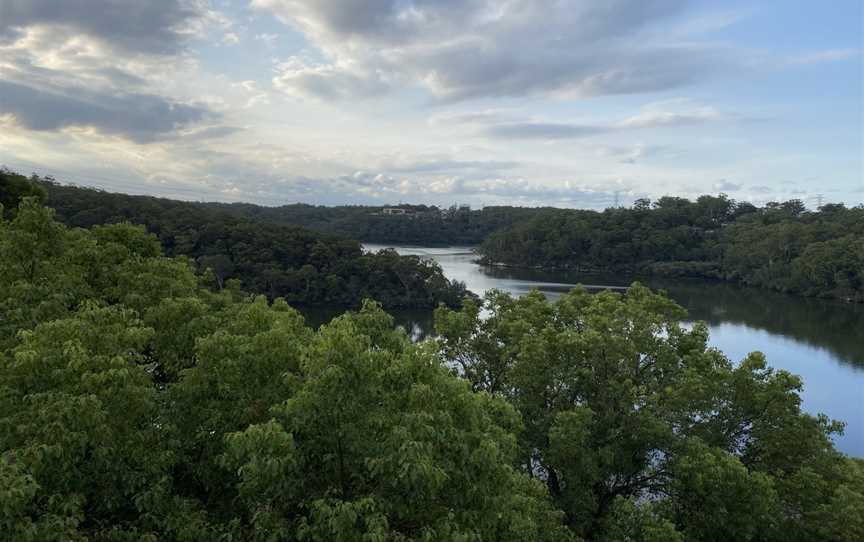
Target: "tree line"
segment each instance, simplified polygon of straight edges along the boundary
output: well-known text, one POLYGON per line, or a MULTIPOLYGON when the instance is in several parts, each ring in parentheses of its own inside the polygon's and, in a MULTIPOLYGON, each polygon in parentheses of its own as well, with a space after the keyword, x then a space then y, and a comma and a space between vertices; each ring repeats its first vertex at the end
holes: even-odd
POLYGON ((758 207, 746 202, 738 202, 722 196, 701 196, 695 201, 665 196, 654 202, 640 200, 631 208, 615 208, 602 211, 552 209, 540 210, 532 217, 490 235, 478 249, 484 261, 493 264, 593 271, 609 271, 656 275, 705 277, 772 289, 788 293, 864 302, 864 206, 848 208, 841 204, 829 204, 809 212, 801 201, 795 200, 758 207))
POLYGON ((457 306, 467 293, 463 284, 447 280, 436 263, 416 257, 400 256, 390 249, 366 254, 357 241, 304 228, 238 216, 215 206, 158 198, 118 194, 92 189, 64 186, 36 177, 29 179, 9 171, 0 171, 0 200, 10 211, 19 197, 28 194, 44 199, 47 205, 55 209, 57 220, 75 228, 126 222, 143 225, 158 238, 165 253, 170 256, 186 256, 193 260, 200 270, 210 269, 211 279, 221 288, 232 280, 239 280, 245 289, 266 295, 271 299, 280 297, 297 306, 327 306, 358 307, 364 298, 374 298, 389 308, 434 308, 440 303, 457 306))
POLYGON ((145 218, 154 229, 158 228, 161 214, 174 214, 178 208, 200 219, 209 216, 223 216, 259 224, 270 224, 303 228, 370 243, 389 244, 416 244, 426 246, 478 245, 490 234, 534 215, 536 210, 532 208, 502 206, 486 207, 480 210, 456 206, 449 208, 421 205, 400 205, 395 208, 406 214, 384 214, 388 207, 351 205, 337 206, 318 206, 299 203, 272 207, 244 203, 182 202, 161 198, 120 194, 60 184, 49 179, 35 179, 47 193, 47 204, 58 210, 58 217, 72 225, 84 227, 120 219, 145 218))
POLYGON ((188 257, 164 255, 161 240, 140 226, 122 222, 75 229, 65 226, 34 196, 24 195, 17 208, 0 211, 0 539, 22 541, 527 541, 856 541, 864 538, 864 463, 835 451, 831 438, 843 424, 801 412, 801 379, 770 367, 759 352, 736 363, 709 346, 705 325, 682 326, 683 309, 636 283, 624 294, 576 289, 552 303, 536 292, 517 299, 495 291, 482 300, 466 297, 460 310, 441 307, 435 313, 437 337, 415 344, 373 300, 315 330, 284 299, 247 294, 234 283, 221 288, 188 257))
MULTIPOLYGON (((57 209, 60 220, 79 227, 124 220, 144 223, 161 237, 168 253, 206 256, 215 270, 234 265, 223 258, 224 249, 211 249, 212 239, 198 237, 198 224, 235 223, 262 229, 261 237, 284 235, 286 226, 312 240, 309 229, 327 234, 335 259, 346 259, 333 235, 373 243, 433 246, 476 245, 483 261, 491 264, 657 276, 710 278, 800 295, 864 302, 864 208, 831 203, 809 212, 801 201, 771 202, 761 207, 720 196, 701 196, 695 201, 674 197, 637 200, 631 208, 611 208, 604 211, 496 206, 476 210, 455 206, 448 209, 422 205, 399 205, 404 214, 386 215, 383 207, 349 205, 332 207, 297 204, 269 207, 250 204, 193 203, 104 192, 42 181, 49 205, 57 209)), ((297 260, 288 263, 294 272, 268 280, 264 276, 280 275, 272 270, 273 254, 254 249, 233 259, 257 268, 240 270, 246 284, 257 291, 279 290, 279 295, 286 295, 284 288, 302 289, 312 271, 297 260)), ((325 285, 321 290, 288 296, 293 303, 344 304, 346 299, 357 300, 359 289, 347 272, 331 273, 314 265, 316 278, 307 283, 325 285), (348 284, 334 286, 334 276, 348 284), (328 299, 329 292, 339 292, 335 299, 328 299)), ((388 306, 424 306, 425 302, 385 299, 382 292, 374 292, 388 306)), ((248 236, 238 240, 233 246, 256 246, 248 236)), ((386 291, 397 292, 402 282, 397 277, 386 291)), ((309 250, 302 250, 303 259, 309 256, 309 250)), ((450 301, 454 296, 442 293, 450 301)))

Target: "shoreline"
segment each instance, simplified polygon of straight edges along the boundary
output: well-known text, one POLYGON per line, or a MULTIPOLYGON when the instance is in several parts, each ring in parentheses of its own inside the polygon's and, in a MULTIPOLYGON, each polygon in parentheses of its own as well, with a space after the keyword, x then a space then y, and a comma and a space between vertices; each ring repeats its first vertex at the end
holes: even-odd
MULTIPOLYGON (((731 280, 716 276, 688 273, 668 273, 652 271, 650 264, 636 268, 629 267, 621 268, 610 268, 567 266, 554 266, 509 264, 504 262, 490 261, 481 257, 471 261, 480 266, 503 269, 517 269, 546 272, 595 274, 599 275, 608 274, 622 274, 631 278, 693 280, 705 281, 732 285, 740 287, 754 288, 780 294, 807 299, 816 299, 856 305, 864 304, 864 298, 811 295, 803 293, 787 291, 756 284, 752 284, 737 280, 731 280)), ((653 262, 660 265, 666 262, 653 262)), ((705 262, 713 265, 716 262, 705 262)))

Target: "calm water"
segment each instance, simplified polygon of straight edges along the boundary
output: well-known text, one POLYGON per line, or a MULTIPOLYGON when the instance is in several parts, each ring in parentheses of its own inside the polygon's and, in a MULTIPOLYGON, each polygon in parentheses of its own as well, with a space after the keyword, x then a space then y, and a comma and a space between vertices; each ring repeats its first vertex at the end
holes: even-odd
MULTIPOLYGON (((849 454, 864 458, 864 306, 794 297, 763 290, 710 282, 677 280, 673 282, 641 280, 652 287, 665 289, 671 298, 687 309, 691 319, 705 321, 711 330, 711 343, 733 360, 740 360, 750 351, 761 350, 773 367, 785 369, 802 377, 804 382, 803 405, 808 412, 822 413, 847 423, 845 434, 837 439, 838 448, 849 454)), ((579 282, 587 287, 626 286, 633 280, 627 277, 589 276, 558 272, 493 268, 476 265, 470 247, 438 248, 396 247, 400 253, 432 258, 440 264, 448 278, 465 282, 468 288, 479 295, 492 287, 520 296, 535 287, 552 299, 559 296, 579 282)), ((399 322, 419 337, 431 329, 431 312, 413 311, 395 314, 399 322)), ((365 245, 370 251, 384 247, 375 245, 365 245)))

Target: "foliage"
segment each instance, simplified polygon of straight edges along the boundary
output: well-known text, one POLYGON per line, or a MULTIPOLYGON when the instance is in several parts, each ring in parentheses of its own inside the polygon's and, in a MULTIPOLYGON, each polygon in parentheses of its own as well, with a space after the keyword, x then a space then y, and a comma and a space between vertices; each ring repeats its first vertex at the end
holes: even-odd
POLYGON ((30 179, 15 174, 9 170, 0 167, 0 217, 2 217, 4 212, 10 215, 14 213, 19 201, 26 197, 35 197, 42 203, 47 197, 47 192, 42 186, 38 184, 38 178, 34 177, 30 179))
POLYGON ((281 297, 295 305, 358 307, 364 298, 375 298, 388 308, 434 308, 440 303, 457 306, 467 293, 464 284, 448 281, 434 262, 411 256, 400 257, 391 251, 363 253, 360 244, 349 239, 258 219, 241 217, 218 206, 138 196, 129 196, 60 185, 36 178, 30 180, 8 171, 0 171, 0 201, 13 203, 29 192, 48 193, 47 205, 55 208, 58 220, 70 226, 85 227, 121 224, 133 223, 144 226, 157 236, 167 256, 188 256, 202 272, 208 268, 214 288, 223 288, 230 279, 239 279, 245 288, 273 299, 281 297))
MULTIPOLYGON (((833 448, 830 437, 843 429, 841 424, 800 412, 800 379, 786 372, 773 370, 757 351, 736 365, 707 344, 707 328, 701 323, 689 329, 681 325, 682 310, 667 299, 635 283, 625 295, 574 290, 551 304, 537 291, 517 299, 496 291, 489 294, 482 305, 468 301, 460 312, 442 308, 435 312, 442 358, 479 391, 502 397, 519 410, 525 427, 519 436, 519 463, 524 472, 544 482, 572 531, 588 540, 636 539, 735 540, 789 540, 792 532, 805 541, 820 538, 838 481, 857 474, 833 448)), ((837 527, 830 539, 850 538, 857 527, 837 527)), ((863 494, 847 495, 850 507, 863 494)))
POLYGON ((759 352, 736 364, 708 346, 705 325, 683 327, 680 307, 636 284, 624 295, 576 290, 552 304, 536 292, 519 299, 495 292, 482 302, 468 298, 460 311, 440 307, 436 315, 439 337, 415 344, 373 300, 313 331, 285 300, 245 294, 233 280, 216 289, 189 259, 162 256, 160 243, 140 226, 113 223, 84 230, 61 226, 35 198, 24 198, 11 219, 0 222, 0 540, 189 541, 576 541, 860 540, 864 529, 864 465, 835 451, 830 438, 842 425, 801 413, 799 378, 770 368, 759 352))
POLYGON ((26 198, 12 221, 0 221, 0 288, 3 304, 0 361, 0 540, 569 540, 569 535, 542 486, 513 467, 518 414, 502 400, 472 393, 467 383, 439 364, 431 344, 413 344, 378 304, 368 302, 358 314, 347 314, 314 332, 285 301, 246 296, 232 285, 214 292, 205 287, 189 260, 161 257, 159 244, 140 227, 122 224, 70 230, 52 220, 51 211, 26 198))
POLYGON ((435 307, 440 302, 454 306, 465 294, 462 284, 446 285, 440 273, 417 262, 399 265, 412 267, 411 288, 405 286, 404 273, 394 269, 392 256, 360 255, 360 246, 332 234, 371 243, 441 245, 480 245, 478 250, 485 263, 525 267, 624 272, 635 275, 708 278, 740 283, 800 295, 864 302, 864 207, 847 208, 841 204, 827 204, 810 213, 799 199, 760 207, 719 196, 704 195, 693 201, 676 197, 637 200, 632 208, 612 208, 602 211, 491 206, 478 210, 455 206, 448 209, 418 205, 399 205, 400 214, 384 214, 385 207, 355 206, 324 207, 299 204, 269 207, 246 204, 195 203, 110 193, 58 184, 33 177, 33 182, 8 172, 0 172, 0 194, 11 189, 13 202, 24 189, 48 194, 48 204, 56 209, 62 223, 82 227, 126 221, 144 224, 160 238, 167 254, 192 256, 201 268, 212 268, 214 282, 221 287, 229 277, 241 278, 245 287, 273 298, 283 296, 292 304, 358 306, 361 298, 374 297, 388 307, 435 307))
POLYGON ((352 205, 336 206, 317 206, 298 203, 276 207, 267 207, 242 203, 229 204, 207 204, 239 216, 263 221, 300 226, 344 236, 370 243, 433 246, 466 246, 479 244, 490 234, 536 214, 538 210, 531 208, 504 206, 486 206, 481 209, 453 205, 449 208, 441 208, 434 206, 401 204, 395 207, 405 214, 384 214, 385 207, 352 205))
POLYGON ((608 209, 603 212, 568 210, 541 210, 534 216, 489 236, 479 249, 485 261, 498 264, 576 269, 586 271, 609 270, 658 275, 703 277, 726 280, 803 295, 827 297, 864 302, 864 207, 849 208, 836 204, 825 205, 816 212, 807 212, 798 199, 759 208, 745 202, 736 202, 722 196, 703 196, 692 202, 687 199, 664 197, 652 204, 642 199, 631 209, 608 209))

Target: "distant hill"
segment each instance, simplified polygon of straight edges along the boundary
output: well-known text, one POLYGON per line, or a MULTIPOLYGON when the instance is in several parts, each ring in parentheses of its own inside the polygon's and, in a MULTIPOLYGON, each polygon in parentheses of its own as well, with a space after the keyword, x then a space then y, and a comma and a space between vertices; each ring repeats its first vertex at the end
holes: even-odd
POLYGON ((439 305, 458 306, 467 292, 464 286, 446 279, 437 264, 415 257, 402 257, 391 250, 365 255, 359 242, 345 237, 269 220, 222 205, 187 202, 144 196, 134 196, 59 184, 50 180, 24 177, 9 171, 0 173, 0 201, 12 212, 10 200, 32 194, 44 198, 46 205, 55 209, 57 219, 68 226, 88 228, 97 225, 124 222, 141 224, 158 237, 166 255, 191 257, 201 270, 209 269, 218 288, 224 286, 228 280, 239 279, 245 289, 274 298, 282 297, 294 305, 337 306, 357 307, 364 298, 372 298, 391 308, 431 308, 439 305))

